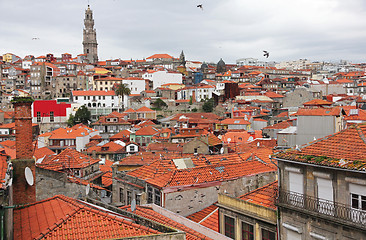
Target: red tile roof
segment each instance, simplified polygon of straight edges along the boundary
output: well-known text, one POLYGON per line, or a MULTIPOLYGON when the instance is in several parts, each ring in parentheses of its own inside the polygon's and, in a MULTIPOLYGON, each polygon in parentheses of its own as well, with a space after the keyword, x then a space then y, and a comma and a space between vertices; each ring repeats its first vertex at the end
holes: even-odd
POLYGON ((189 219, 200 224, 217 232, 219 232, 218 210, 218 207, 214 204, 200 211, 195 213, 188 216, 186 217, 189 219))
POLYGON ((247 193, 239 197, 240 199, 259 205, 276 210, 277 208, 275 204, 278 192, 278 181, 275 181, 262 187, 247 193))
POLYGON ((305 162, 318 165, 322 165, 340 168, 344 168, 362 171, 366 171, 366 124, 362 124, 358 125, 352 125, 347 129, 314 141, 302 147, 301 151, 291 150, 274 155, 278 158, 301 162, 305 162))
POLYGON ((274 171, 273 168, 256 160, 251 161, 246 161, 245 164, 241 163, 237 164, 222 164, 224 163, 210 165, 201 167, 190 168, 184 169, 178 169, 173 171, 169 171, 152 178, 146 180, 146 182, 157 187, 161 188, 177 186, 193 186, 197 184, 202 184, 210 182, 219 182, 226 181, 238 178, 242 176, 274 171))
POLYGON ((318 108, 306 109, 302 108, 298 109, 297 113, 295 113, 295 115, 300 116, 338 116, 341 114, 342 110, 340 107, 335 107, 333 108, 318 108))
MULTIPOLYGON (((165 216, 154 211, 151 207, 146 206, 137 206, 136 211, 135 209, 134 213, 141 216, 152 220, 157 222, 174 228, 180 230, 184 232, 186 232, 186 239, 189 240, 211 240, 208 237, 188 227, 183 224, 176 222, 165 216)), ((123 209, 130 211, 130 207, 128 206, 123 209)))
POLYGON ((315 106, 328 105, 332 105, 332 102, 326 101, 327 100, 317 99, 313 99, 313 100, 303 103, 304 106, 315 106))
POLYGON ((4 185, 5 181, 5 177, 8 165, 7 160, 7 155, 0 151, 0 180, 1 188, 2 188, 6 187, 4 185))
POLYGON ((84 168, 99 162, 100 161, 89 156, 83 154, 73 149, 69 148, 67 148, 57 155, 49 158, 44 159, 41 163, 37 164, 38 167, 47 169, 55 171, 61 171, 69 169, 77 169, 84 168))
POLYGON ((164 58, 167 59, 173 59, 173 57, 167 54, 155 54, 151 56, 146 58, 147 59, 164 58))
POLYGON ((155 110, 153 110, 145 106, 142 107, 136 110, 136 112, 155 112, 155 110))
POLYGON ((60 195, 31 204, 20 207, 14 209, 14 239, 41 239, 39 238, 51 239, 108 239, 143 236, 148 235, 157 234, 157 231, 124 219, 117 214, 112 214, 108 211, 92 208, 74 199, 60 195))
POLYGON ((141 129, 137 130, 135 134, 137 135, 135 136, 151 136, 157 133, 158 131, 157 129, 151 126, 147 126, 143 127, 141 129))
POLYGON ((285 120, 287 121, 283 121, 276 124, 274 124, 270 126, 265 127, 262 129, 285 129, 291 126, 293 126, 294 122, 293 120, 285 120))
POLYGON ((75 96, 114 96, 116 95, 114 91, 95 91, 90 90, 86 91, 72 91, 72 95, 75 96))

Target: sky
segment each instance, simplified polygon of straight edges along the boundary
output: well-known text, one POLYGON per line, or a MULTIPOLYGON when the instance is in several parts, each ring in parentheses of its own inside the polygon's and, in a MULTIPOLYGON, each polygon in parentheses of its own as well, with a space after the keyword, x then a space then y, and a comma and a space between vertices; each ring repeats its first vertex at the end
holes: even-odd
POLYGON ((366 0, 250 0, 186 0, 182 1, 166 0, 48 0, 0 0, 1 17, 0 22, 0 54, 13 53, 23 58, 27 55, 41 56, 51 52, 58 58, 63 53, 70 53, 73 57, 83 53, 82 40, 85 11, 89 3, 93 13, 97 35, 99 60, 114 59, 143 59, 157 53, 165 53, 178 58, 183 49, 186 60, 203 61, 217 63, 221 58, 227 63, 232 63, 241 58, 255 58, 261 61, 274 61, 278 62, 302 59, 313 61, 333 61, 346 60, 356 63, 366 62, 366 0), (268 59, 263 56, 263 49, 271 53, 268 59), (203 5, 203 10, 197 7, 198 3, 203 5))

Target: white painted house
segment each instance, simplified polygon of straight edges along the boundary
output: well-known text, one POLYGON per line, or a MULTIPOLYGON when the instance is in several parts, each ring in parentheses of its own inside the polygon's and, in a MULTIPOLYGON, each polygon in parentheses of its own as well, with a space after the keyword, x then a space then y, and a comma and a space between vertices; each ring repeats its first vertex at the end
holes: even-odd
POLYGON ((208 99, 212 98, 212 94, 215 90, 215 86, 209 85, 199 85, 201 86, 186 87, 181 89, 177 91, 177 99, 180 100, 190 100, 191 95, 193 97, 196 102, 200 102, 202 100, 208 99))
POLYGON ((170 83, 175 83, 182 84, 182 74, 177 72, 165 71, 157 71, 153 72, 149 72, 145 73, 142 77, 145 79, 148 79, 152 81, 153 85, 152 89, 155 89, 162 86, 162 85, 170 83))
MULTIPOLYGON (((72 102, 80 106, 85 105, 91 112, 92 120, 97 120, 99 116, 103 115, 107 115, 114 111, 119 111, 122 107, 122 101, 121 97, 116 95, 114 91, 72 91, 72 102)), ((126 109, 128 105, 128 96, 124 96, 123 106, 124 105, 126 109)))
POLYGON ((129 77, 124 79, 123 79, 122 83, 126 85, 131 90, 131 94, 139 94, 143 91, 148 90, 147 88, 149 85, 149 80, 144 79, 144 78, 133 77, 129 77))

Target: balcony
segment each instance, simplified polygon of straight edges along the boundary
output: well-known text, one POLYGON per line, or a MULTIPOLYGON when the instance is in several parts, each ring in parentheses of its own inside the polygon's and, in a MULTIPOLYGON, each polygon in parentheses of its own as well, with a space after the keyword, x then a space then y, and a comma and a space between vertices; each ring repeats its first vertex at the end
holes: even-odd
POLYGON ((352 208, 348 205, 308 196, 301 194, 281 190, 279 193, 279 197, 277 201, 277 206, 290 209, 327 220, 332 222, 351 227, 356 227, 363 230, 366 230, 366 211, 356 209, 352 208))

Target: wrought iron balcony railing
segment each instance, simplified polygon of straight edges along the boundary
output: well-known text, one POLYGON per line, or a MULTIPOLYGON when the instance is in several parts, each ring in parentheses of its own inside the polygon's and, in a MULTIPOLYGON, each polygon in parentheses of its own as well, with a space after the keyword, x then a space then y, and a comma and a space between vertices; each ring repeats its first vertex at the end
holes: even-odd
POLYGON ((293 192, 283 191, 279 191, 279 196, 277 204, 280 206, 296 208, 298 211, 303 212, 317 216, 340 223, 359 227, 366 230, 366 211, 358 209, 352 208, 348 205, 304 195, 293 192))

